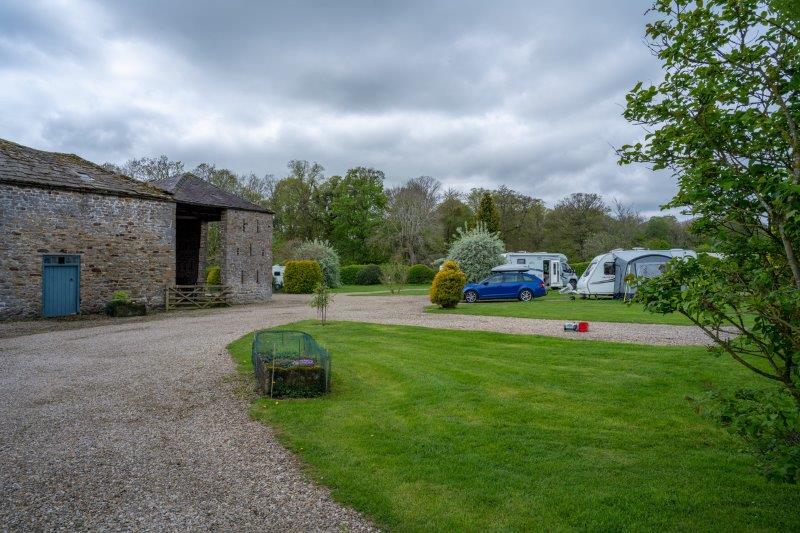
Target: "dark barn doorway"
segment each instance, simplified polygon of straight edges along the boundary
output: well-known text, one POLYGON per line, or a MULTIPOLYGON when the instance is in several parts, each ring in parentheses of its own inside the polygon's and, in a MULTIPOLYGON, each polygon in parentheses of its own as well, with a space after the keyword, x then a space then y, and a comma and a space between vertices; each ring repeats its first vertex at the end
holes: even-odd
POLYGON ((181 285, 188 285, 197 283, 199 279, 199 257, 201 237, 201 222, 197 219, 177 219, 176 232, 176 284, 181 285))
POLYGON ((175 281, 176 285, 190 285, 203 284, 205 280, 205 270, 207 247, 207 237, 206 233, 209 222, 215 222, 221 219, 222 210, 206 206, 178 203, 176 209, 176 250, 175 281))

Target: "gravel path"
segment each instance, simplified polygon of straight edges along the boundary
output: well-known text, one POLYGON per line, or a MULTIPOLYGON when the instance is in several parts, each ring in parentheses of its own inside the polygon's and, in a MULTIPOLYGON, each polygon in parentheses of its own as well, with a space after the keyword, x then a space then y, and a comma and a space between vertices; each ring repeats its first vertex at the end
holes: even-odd
MULTIPOLYGON (((47 321, 0 323, 0 389, 0 530, 82 529, 325 530, 371 530, 367 519, 333 501, 326 490, 307 481, 294 457, 277 444, 270 429, 247 418, 248 402, 224 345, 251 330, 312 317, 305 297, 279 297, 269 304, 123 320, 47 321)), ((423 314, 424 297, 337 296, 330 318, 463 329, 476 329, 658 344, 705 344, 702 334, 690 327, 593 323, 589 334, 564 333, 560 321, 423 314)))

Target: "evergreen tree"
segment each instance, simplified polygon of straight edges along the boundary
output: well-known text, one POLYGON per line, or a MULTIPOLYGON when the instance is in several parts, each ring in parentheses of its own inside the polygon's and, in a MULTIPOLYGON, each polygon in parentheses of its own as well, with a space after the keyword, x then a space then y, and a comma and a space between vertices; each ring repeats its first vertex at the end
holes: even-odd
POLYGON ((487 192, 482 195, 476 214, 476 222, 482 223, 488 232, 493 233, 498 233, 500 229, 500 215, 491 193, 487 192))

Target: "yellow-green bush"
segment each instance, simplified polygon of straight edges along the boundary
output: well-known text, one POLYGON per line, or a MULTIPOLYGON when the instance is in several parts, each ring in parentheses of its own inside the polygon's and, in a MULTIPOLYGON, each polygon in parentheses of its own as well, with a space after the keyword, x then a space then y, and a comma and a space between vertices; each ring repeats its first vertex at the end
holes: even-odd
POLYGON ((318 262, 313 260, 295 260, 286 262, 284 274, 284 289, 286 293, 297 294, 309 294, 313 292, 316 285, 323 282, 323 275, 322 270, 318 262))
POLYGON ((467 278, 465 273, 461 271, 457 262, 451 260, 445 262, 440 271, 434 276, 429 295, 431 302, 445 308, 454 308, 461 301, 463 289, 466 283, 467 278))
POLYGON ((207 269, 206 278, 206 284, 211 285, 221 285, 221 271, 219 266, 212 266, 207 269))

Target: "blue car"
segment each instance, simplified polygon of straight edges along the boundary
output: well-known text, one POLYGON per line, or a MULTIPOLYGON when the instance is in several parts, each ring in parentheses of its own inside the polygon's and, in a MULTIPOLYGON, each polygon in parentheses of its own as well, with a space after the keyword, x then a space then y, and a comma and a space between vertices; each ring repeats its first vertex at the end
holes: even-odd
POLYGON ((518 299, 522 301, 529 301, 535 297, 545 296, 547 291, 542 280, 533 274, 526 272, 503 272, 501 273, 494 273, 487 278, 477 283, 468 284, 464 287, 463 294, 464 300, 468 303, 473 303, 479 300, 502 299, 518 299))

